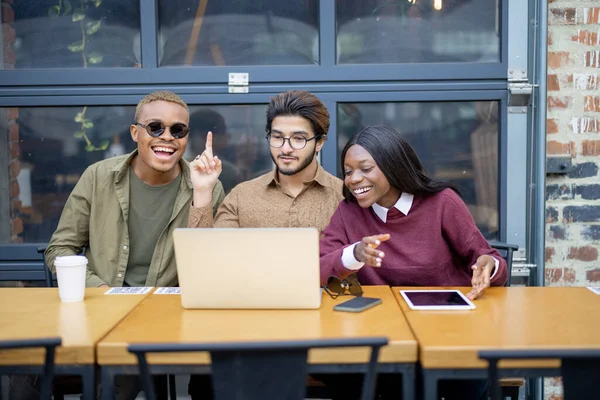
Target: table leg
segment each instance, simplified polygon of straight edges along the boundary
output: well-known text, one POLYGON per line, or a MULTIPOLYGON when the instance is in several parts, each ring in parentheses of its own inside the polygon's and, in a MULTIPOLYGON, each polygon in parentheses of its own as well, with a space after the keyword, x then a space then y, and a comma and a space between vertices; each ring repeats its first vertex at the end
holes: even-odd
POLYGON ((177 399, 176 388, 176 383, 175 378, 176 380, 176 375, 170 374, 168 376, 168 383, 169 397, 171 400, 175 400, 177 399))
POLYGON ((429 372, 425 369, 422 370, 423 378, 423 395, 424 393, 423 400, 437 400, 438 393, 438 379, 433 372, 429 372))
POLYGON ((82 376, 83 396, 84 400, 96 400, 96 389, 95 368, 94 364, 83 368, 82 376))
POLYGON ((407 366, 402 373, 402 384, 403 400, 416 400, 415 385, 415 381, 416 377, 415 372, 415 366, 407 366))
POLYGON ((115 376, 110 371, 110 367, 101 367, 102 381, 101 386, 102 390, 102 400, 115 400, 115 376))

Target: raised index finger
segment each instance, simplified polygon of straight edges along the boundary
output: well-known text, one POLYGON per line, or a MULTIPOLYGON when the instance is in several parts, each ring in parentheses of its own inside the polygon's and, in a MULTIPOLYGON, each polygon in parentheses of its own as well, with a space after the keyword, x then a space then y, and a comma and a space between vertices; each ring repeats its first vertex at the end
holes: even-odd
POLYGON ((205 148, 205 152, 208 157, 208 158, 212 160, 213 156, 212 145, 212 140, 213 140, 211 131, 210 130, 207 134, 205 148))

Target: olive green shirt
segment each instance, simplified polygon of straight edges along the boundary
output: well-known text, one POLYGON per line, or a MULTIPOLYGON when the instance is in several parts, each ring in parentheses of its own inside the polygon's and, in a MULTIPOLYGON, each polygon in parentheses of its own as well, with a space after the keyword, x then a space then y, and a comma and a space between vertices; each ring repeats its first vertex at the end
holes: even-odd
POLYGON ((239 184, 225 197, 214 218, 209 206, 198 208, 190 207, 188 227, 229 227, 242 228, 263 227, 268 228, 295 227, 315 227, 321 232, 325 229, 343 197, 343 182, 323 169, 319 164, 314 178, 304 183, 304 189, 295 197, 279 183, 276 172, 272 171, 256 178, 239 184))
POLYGON ((154 249, 160 235, 168 224, 180 184, 181 174, 171 182, 163 185, 148 185, 136 176, 132 169, 130 169, 130 208, 128 224, 130 243, 130 249, 128 263, 125 276, 124 286, 130 286, 137 287, 145 285, 154 249))
MULTIPOLYGON (((65 204, 57 229, 51 239, 46 251, 47 264, 54 272, 54 261, 57 256, 80 254, 85 246, 85 255, 88 259, 86 286, 97 287, 105 284, 109 286, 123 286, 130 252, 130 242, 128 226, 130 195, 130 182, 129 171, 132 159, 138 154, 136 150, 130 154, 101 161, 88 167, 79 180, 65 204)), ((192 199, 193 186, 190 179, 189 164, 183 158, 180 162, 182 177, 167 226, 162 231, 154 248, 146 282, 146 286, 174 286, 178 284, 172 236, 174 229, 187 226, 192 199)), ((213 190, 212 208, 214 213, 225 196, 221 183, 217 182, 213 190)))

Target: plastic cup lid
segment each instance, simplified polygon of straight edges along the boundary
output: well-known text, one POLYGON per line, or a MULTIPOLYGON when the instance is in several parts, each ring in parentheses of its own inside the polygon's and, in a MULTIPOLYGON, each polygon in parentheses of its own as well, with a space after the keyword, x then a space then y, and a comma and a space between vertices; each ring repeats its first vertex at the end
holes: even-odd
POLYGON ((85 256, 75 255, 70 256, 57 256, 55 260, 55 266, 63 267, 67 267, 84 265, 88 265, 88 260, 85 256))

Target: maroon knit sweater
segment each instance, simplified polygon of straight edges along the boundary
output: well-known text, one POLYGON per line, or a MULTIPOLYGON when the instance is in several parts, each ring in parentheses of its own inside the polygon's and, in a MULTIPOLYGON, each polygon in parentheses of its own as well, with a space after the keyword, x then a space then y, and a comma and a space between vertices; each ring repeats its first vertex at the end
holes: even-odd
POLYGON ((320 253, 321 283, 324 284, 329 276, 333 275, 344 278, 354 272, 344 267, 341 259, 344 248, 357 242, 366 236, 389 233, 392 237, 378 247, 386 254, 380 267, 363 266, 358 273, 359 282, 369 285, 418 286, 471 286, 472 267, 480 255, 488 254, 499 260, 499 269, 491 283, 492 286, 502 286, 507 278, 507 267, 505 261, 498 252, 489 245, 476 226, 465 204, 455 192, 450 189, 446 189, 436 194, 430 195, 415 195, 408 216, 400 213, 384 222, 376 216, 371 207, 363 209, 355 202, 342 201, 333 216, 320 242, 320 253))

